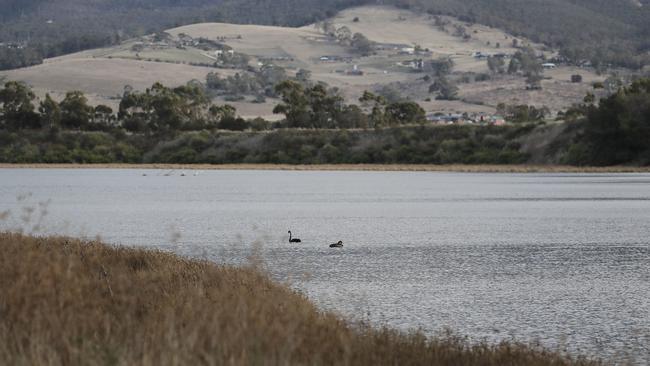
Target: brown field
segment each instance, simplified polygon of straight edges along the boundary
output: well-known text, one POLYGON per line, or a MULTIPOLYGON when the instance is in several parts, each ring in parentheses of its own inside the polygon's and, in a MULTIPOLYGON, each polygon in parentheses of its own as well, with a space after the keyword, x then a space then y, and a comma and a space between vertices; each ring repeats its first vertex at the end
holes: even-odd
POLYGON ((309 171, 404 171, 486 173, 650 173, 650 167, 626 166, 592 167, 584 167, 561 165, 464 165, 427 165, 405 164, 329 164, 307 165, 272 164, 225 164, 221 165, 203 164, 70 164, 12 164, 0 163, 0 169, 152 169, 175 170, 280 170, 309 171))
POLYGON ((207 73, 215 69, 210 68, 168 63, 162 63, 122 59, 94 58, 90 51, 79 54, 70 55, 48 60, 44 64, 22 69, 8 71, 4 73, 9 80, 21 80, 34 87, 37 94, 42 97, 48 92, 55 98, 62 99, 66 91, 80 90, 86 93, 91 102, 108 104, 113 107, 117 105, 126 85, 130 85, 137 90, 143 90, 158 81, 162 81, 169 86, 180 86, 193 79, 204 80, 207 73))
POLYGON ((96 241, 83 241, 60 237, 34 237, 0 232, 0 364, 17 365, 332 365, 593 365, 598 363, 512 342, 506 342, 496 345, 470 344, 462 338, 448 335, 430 339, 417 332, 406 333, 347 321, 333 313, 320 311, 303 295, 270 280, 253 259, 248 267, 238 268, 216 265, 205 261, 185 259, 165 252, 108 246, 96 241))
MULTIPOLYGON (((355 103, 364 90, 375 90, 383 85, 400 83, 403 94, 420 103, 429 112, 477 112, 494 113, 495 107, 499 102, 547 106, 553 111, 562 110, 580 101, 591 88, 590 83, 604 78, 589 70, 564 67, 545 71, 544 91, 526 91, 523 78, 499 77, 490 82, 459 84, 459 97, 465 101, 424 101, 428 96, 428 85, 418 81, 424 74, 410 72, 396 63, 417 56, 397 56, 397 50, 384 50, 371 57, 354 57, 352 62, 320 62, 319 57, 324 55, 353 56, 350 51, 328 38, 313 25, 297 28, 215 23, 203 23, 174 28, 167 32, 174 36, 184 33, 194 37, 221 39, 236 51, 253 56, 252 65, 266 57, 287 57, 273 62, 293 71, 303 67, 312 71, 312 78, 340 88, 349 103, 355 103), (571 73, 581 73, 584 83, 574 84, 569 82, 571 73), (365 72, 362 76, 347 75, 345 71, 351 70, 354 64, 365 72)), ((36 89, 38 95, 42 96, 47 92, 60 99, 67 90, 80 90, 87 93, 92 103, 103 103, 114 107, 126 84, 140 91, 157 81, 172 86, 179 85, 193 79, 204 81, 208 72, 215 71, 223 75, 232 75, 236 70, 191 66, 190 62, 211 62, 204 52, 193 48, 182 50, 176 48, 144 50, 139 54, 130 49, 135 41, 129 41, 119 46, 83 52, 47 60, 43 65, 4 72, 8 79, 25 81, 36 89), (167 62, 145 61, 158 60, 167 62)), ((446 32, 438 29, 430 16, 386 6, 363 6, 344 10, 331 19, 336 26, 347 26, 354 32, 361 32, 374 42, 411 47, 416 44, 431 50, 433 54, 424 58, 450 57, 455 61, 454 73, 488 71, 486 61, 476 59, 471 55, 477 51, 488 53, 514 53, 511 36, 500 30, 480 25, 469 25, 449 17, 443 17, 450 22, 446 32), (463 25, 471 36, 469 41, 453 36, 453 24, 463 25), (352 21, 359 16, 360 22, 352 21)), ((238 103, 237 108, 241 116, 277 119, 271 112, 274 101, 269 99, 263 106, 250 103, 238 103)), ((529 44, 549 57, 554 53, 541 46, 519 38, 520 44, 529 44)))

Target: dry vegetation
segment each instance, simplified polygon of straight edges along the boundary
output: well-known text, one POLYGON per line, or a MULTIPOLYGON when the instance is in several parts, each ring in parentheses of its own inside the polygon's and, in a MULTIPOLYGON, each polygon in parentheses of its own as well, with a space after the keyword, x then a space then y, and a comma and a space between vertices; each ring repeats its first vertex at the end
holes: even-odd
POLYGON ((275 283, 254 267, 238 268, 219 266, 203 261, 184 259, 164 252, 107 246, 98 242, 87 242, 61 237, 42 238, 1 232, 0 240, 0 364, 24 365, 41 364, 101 364, 120 365, 131 364, 154 365, 177 364, 293 364, 403 365, 418 364, 453 365, 589 365, 595 362, 576 360, 537 348, 511 343, 496 345, 469 345, 464 340, 450 336, 431 340, 416 332, 407 334, 388 329, 377 329, 362 325, 351 325, 334 314, 321 312, 303 296, 284 286, 275 283))

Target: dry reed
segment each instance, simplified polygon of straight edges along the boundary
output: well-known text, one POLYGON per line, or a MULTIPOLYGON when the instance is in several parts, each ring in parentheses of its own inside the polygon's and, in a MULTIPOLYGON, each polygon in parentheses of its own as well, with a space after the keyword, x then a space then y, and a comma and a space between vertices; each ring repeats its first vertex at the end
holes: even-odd
POLYGON ((0 233, 0 364, 13 365, 287 365, 588 365, 596 363, 582 359, 574 359, 536 347, 507 342, 497 345, 473 344, 454 336, 428 338, 417 332, 407 333, 347 322, 335 314, 320 311, 305 297, 286 286, 275 283, 253 266, 238 268, 182 258, 165 252, 109 246, 95 241, 84 241, 62 237, 37 237, 11 233, 0 233))

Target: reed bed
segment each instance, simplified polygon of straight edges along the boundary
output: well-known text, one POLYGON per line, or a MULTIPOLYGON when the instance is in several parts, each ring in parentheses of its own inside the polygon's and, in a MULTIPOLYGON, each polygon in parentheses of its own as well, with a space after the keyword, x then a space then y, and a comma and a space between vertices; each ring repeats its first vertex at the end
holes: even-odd
POLYGON ((109 246, 96 241, 85 241, 62 237, 38 237, 12 233, 0 233, 0 364, 9 365, 533 365, 592 365, 600 363, 514 342, 506 342, 496 345, 470 343, 462 338, 453 336, 427 337, 417 331, 405 332, 348 321, 333 313, 321 311, 305 297, 285 285, 274 282, 253 264, 246 267, 223 266, 200 260, 192 260, 161 251, 109 246))

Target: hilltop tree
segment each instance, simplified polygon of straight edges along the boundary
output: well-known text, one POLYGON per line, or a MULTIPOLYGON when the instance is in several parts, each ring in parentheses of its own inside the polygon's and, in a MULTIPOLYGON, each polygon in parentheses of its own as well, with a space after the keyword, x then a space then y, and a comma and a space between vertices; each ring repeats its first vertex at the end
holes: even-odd
POLYGON ((430 93, 438 92, 436 99, 443 100, 456 100, 458 92, 458 87, 451 81, 446 77, 442 76, 437 79, 434 83, 430 85, 429 90, 430 93))
POLYGON ((446 57, 441 57, 436 60, 430 61, 431 69, 436 77, 442 77, 450 74, 453 68, 454 64, 453 59, 446 57))
POLYGON ((526 76, 533 74, 541 74, 543 70, 541 63, 538 60, 534 50, 529 47, 525 47, 514 54, 511 59, 508 69, 508 73, 512 74, 516 73, 520 71, 526 76))
POLYGON ((373 42, 371 41, 361 33, 355 33, 352 38, 351 45, 353 47, 354 51, 364 56, 367 56, 373 53, 373 42))
POLYGON ((490 71, 495 74, 501 74, 505 73, 505 61, 500 57, 489 56, 487 59, 487 64, 490 71))
POLYGON ((352 41, 352 33, 350 29, 346 26, 345 26, 338 28, 335 33, 335 36, 339 42, 346 45, 350 45, 352 41))

